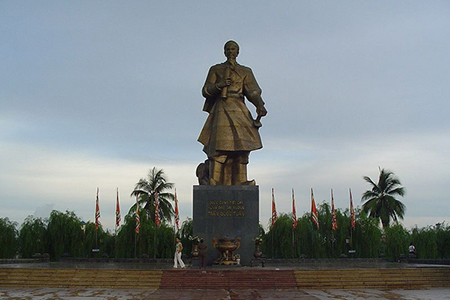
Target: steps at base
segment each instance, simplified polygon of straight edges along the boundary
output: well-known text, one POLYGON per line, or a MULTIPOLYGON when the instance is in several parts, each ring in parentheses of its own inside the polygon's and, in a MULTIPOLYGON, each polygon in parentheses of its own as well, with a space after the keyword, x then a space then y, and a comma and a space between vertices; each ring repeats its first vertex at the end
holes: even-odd
POLYGON ((450 268, 383 269, 312 270, 268 270, 254 269, 232 270, 209 270, 205 271, 195 270, 112 270, 90 269, 66 269, 0 268, 0 287, 54 287, 71 288, 92 287, 127 289, 274 289, 347 289, 373 288, 380 289, 421 289, 443 287, 450 288, 450 268))

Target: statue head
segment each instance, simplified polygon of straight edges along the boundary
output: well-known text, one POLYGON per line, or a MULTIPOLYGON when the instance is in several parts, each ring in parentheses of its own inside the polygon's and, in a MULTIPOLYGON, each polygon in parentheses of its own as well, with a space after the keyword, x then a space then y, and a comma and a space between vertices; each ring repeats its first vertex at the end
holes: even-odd
POLYGON ((238 56, 239 52, 239 46, 236 41, 230 40, 226 42, 224 46, 224 52, 225 56, 229 59, 231 58, 234 59, 238 56))

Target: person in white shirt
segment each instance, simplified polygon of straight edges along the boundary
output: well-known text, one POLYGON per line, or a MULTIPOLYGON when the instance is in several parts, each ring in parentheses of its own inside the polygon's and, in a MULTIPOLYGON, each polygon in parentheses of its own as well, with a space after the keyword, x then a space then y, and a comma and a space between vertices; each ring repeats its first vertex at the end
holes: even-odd
POLYGON ((183 246, 179 238, 176 238, 176 249, 174 257, 174 264, 173 268, 176 269, 178 269, 178 263, 179 263, 181 268, 184 269, 185 269, 185 265, 183 261, 182 260, 182 254, 183 246))

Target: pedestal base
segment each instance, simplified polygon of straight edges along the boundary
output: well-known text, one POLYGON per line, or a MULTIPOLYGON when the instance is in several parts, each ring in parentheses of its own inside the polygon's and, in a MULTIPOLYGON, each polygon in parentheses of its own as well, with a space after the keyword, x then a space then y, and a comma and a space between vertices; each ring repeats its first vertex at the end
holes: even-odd
POLYGON ((212 265, 213 261, 219 257, 220 252, 214 248, 212 239, 228 238, 232 239, 241 238, 240 244, 240 248, 233 253, 240 255, 240 261, 242 265, 249 265, 252 258, 255 248, 253 239, 259 235, 259 186, 214 186, 200 185, 194 186, 193 195, 193 233, 203 238, 207 247, 207 254, 206 261, 207 265, 212 265))

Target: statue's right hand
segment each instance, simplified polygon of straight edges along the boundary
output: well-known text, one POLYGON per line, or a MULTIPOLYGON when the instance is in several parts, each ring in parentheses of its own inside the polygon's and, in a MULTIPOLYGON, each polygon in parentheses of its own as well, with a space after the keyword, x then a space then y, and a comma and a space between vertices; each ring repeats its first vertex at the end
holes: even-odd
POLYGON ((231 82, 231 78, 227 78, 227 79, 219 81, 216 85, 217 87, 221 89, 225 87, 230 86, 232 81, 231 82))

